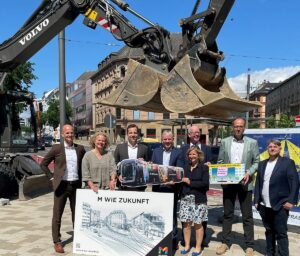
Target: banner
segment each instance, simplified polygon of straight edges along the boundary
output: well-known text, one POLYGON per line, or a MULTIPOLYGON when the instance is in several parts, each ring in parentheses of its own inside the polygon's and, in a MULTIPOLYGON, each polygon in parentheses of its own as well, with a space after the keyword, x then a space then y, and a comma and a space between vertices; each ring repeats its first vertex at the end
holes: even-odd
POLYGON ((184 170, 180 167, 167 166, 155 164, 139 160, 131 159, 125 159, 118 164, 118 174, 121 175, 123 180, 121 184, 129 187, 133 187, 144 186, 148 184, 156 185, 170 183, 168 182, 176 183, 181 182, 184 175, 184 170))
MULTIPOLYGON (((281 150, 280 155, 283 156, 288 157, 294 160, 295 162, 299 178, 300 179, 300 128, 286 128, 284 129, 248 129, 245 131, 245 135, 254 139, 258 141, 260 156, 260 160, 267 159, 269 156, 267 150, 267 142, 271 139, 275 139, 281 141, 281 150)), ((289 213, 288 224, 298 226, 300 226, 300 190, 299 195, 298 204, 292 208, 289 213)), ((260 219, 260 215, 253 205, 253 212, 254 218, 260 219)), ((239 206, 237 206, 234 214, 240 215, 239 206)))
POLYGON ((78 189, 76 197, 76 209, 73 248, 73 253, 84 254, 89 255, 116 256, 120 255, 125 256, 145 256, 172 255, 173 203, 173 194, 169 193, 137 192, 100 190, 96 193, 88 189, 78 189))
POLYGON ((213 164, 209 166, 210 184, 237 184, 242 180, 245 175, 245 165, 243 164, 213 164))

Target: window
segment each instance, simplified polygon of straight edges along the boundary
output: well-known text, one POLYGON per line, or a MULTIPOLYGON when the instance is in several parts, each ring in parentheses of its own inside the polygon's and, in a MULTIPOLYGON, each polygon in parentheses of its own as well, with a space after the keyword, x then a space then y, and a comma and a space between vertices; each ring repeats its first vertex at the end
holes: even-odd
POLYGON ((116 119, 121 119, 121 108, 117 107, 116 110, 116 119))
POLYGON ((156 138, 156 129, 154 129, 150 128, 146 130, 146 137, 149 138, 156 138))
POLYGON ((133 113, 133 120, 140 120, 140 111, 138 110, 134 110, 133 113))
POLYGON ((176 144, 179 145, 183 145, 186 141, 186 129, 177 129, 176 135, 177 133, 177 139, 176 144))
POLYGON ((179 113, 178 116, 178 118, 185 118, 185 114, 179 113))
POLYGON ((120 72, 121 78, 125 77, 126 71, 125 67, 123 65, 120 69, 120 72))
POLYGON ((170 119, 170 113, 163 113, 163 119, 170 119))
POLYGON ((155 117, 154 112, 148 112, 148 120, 154 120, 155 117))

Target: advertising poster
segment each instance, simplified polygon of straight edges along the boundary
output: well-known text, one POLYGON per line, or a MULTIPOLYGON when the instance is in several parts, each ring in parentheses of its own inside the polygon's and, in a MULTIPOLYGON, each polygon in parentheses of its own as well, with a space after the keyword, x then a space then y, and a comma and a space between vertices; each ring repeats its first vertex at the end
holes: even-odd
POLYGON ((245 165, 243 164, 213 164, 209 166, 210 184, 238 184, 243 178, 245 174, 245 165))
POLYGON ((76 210, 73 247, 73 253, 90 255, 113 256, 146 256, 172 255, 173 201, 173 194, 169 193, 138 192, 126 191, 118 191, 100 190, 96 193, 88 189, 78 189, 76 199, 76 210))
MULTIPOLYGON (((300 177, 300 128, 287 128, 283 129, 250 129, 246 130, 245 135, 257 140, 258 142, 260 154, 260 160, 268 159, 267 144, 270 139, 275 139, 281 141, 281 151, 280 155, 288 157, 294 160, 297 168, 299 179, 300 177)), ((299 200, 297 206, 293 207, 289 214, 288 224, 298 226, 300 226, 300 190, 299 193, 299 200)), ((260 219, 260 215, 253 205, 253 214, 254 218, 260 219)), ((236 208, 236 214, 240 215, 240 210, 238 206, 236 208)))
POLYGON ((130 187, 134 187, 143 186, 149 184, 155 185, 169 183, 169 182, 176 183, 181 182, 184 175, 184 170, 180 167, 168 166, 160 165, 139 160, 131 159, 125 159, 118 164, 118 172, 122 177, 123 180, 121 184, 130 187))

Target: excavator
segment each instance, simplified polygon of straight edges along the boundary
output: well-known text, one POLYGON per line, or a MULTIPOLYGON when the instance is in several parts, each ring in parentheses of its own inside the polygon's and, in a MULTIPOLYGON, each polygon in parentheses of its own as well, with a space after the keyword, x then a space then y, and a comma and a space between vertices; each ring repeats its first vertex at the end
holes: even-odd
POLYGON ((13 180, 23 198, 26 198, 25 187, 28 192, 42 182, 42 172, 28 153, 34 151, 37 141, 35 121, 33 117, 32 102, 29 97, 19 92, 13 92, 5 91, 2 85, 6 75, 20 64, 24 63, 61 31, 70 24, 80 15, 84 16, 83 24, 94 30, 97 26, 103 27, 111 33, 114 38, 125 43, 129 48, 140 48, 144 54, 137 60, 129 59, 125 76, 121 84, 108 96, 101 100, 101 104, 130 109, 136 109, 154 112, 168 112, 181 113, 204 117, 227 118, 238 112, 245 112, 257 107, 258 103, 246 101, 240 98, 233 92, 228 83, 225 68, 219 67, 219 62, 224 59, 224 55, 217 47, 216 38, 234 3, 234 0, 210 0, 208 7, 205 11, 198 12, 200 0, 196 1, 190 17, 182 18, 179 23, 182 31, 178 47, 172 46, 172 34, 161 26, 150 21, 134 10, 124 0, 43 0, 17 33, 0 45, 0 100, 1 104, 0 117, 0 197, 11 188, 8 180, 13 180), (17 125, 17 111, 13 113, 12 109, 19 110, 14 105, 27 103, 32 115, 30 127, 33 135, 25 137, 26 131, 17 125), (129 12, 147 24, 146 28, 138 29, 128 21, 126 17, 119 12, 117 8, 125 12, 129 12), (36 176, 41 178, 40 182, 34 182, 36 176))

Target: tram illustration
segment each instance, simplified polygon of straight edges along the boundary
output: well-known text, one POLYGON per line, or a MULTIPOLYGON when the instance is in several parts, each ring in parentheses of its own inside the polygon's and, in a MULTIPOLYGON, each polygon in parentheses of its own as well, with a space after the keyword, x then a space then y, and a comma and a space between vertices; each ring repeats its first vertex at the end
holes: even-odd
POLYGON ((177 183, 182 181, 184 173, 183 168, 179 167, 161 165, 150 163, 144 161, 132 159, 125 159, 119 163, 118 168, 118 172, 120 176, 121 174, 123 179, 122 184, 128 186, 143 186, 147 184, 153 184, 153 185, 166 183, 171 182, 177 183))

